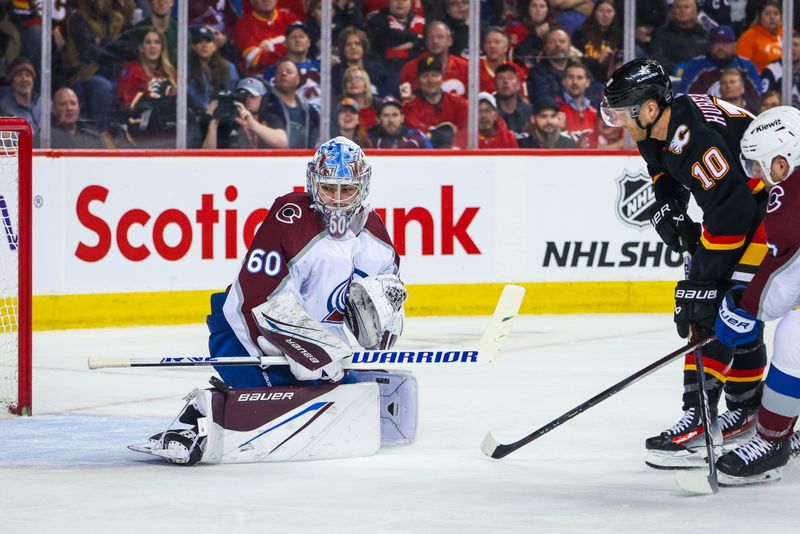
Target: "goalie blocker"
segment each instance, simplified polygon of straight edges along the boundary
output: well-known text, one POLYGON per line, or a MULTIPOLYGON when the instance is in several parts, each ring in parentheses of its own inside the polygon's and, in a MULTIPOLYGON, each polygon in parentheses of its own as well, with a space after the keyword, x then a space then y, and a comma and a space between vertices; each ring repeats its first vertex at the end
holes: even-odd
POLYGON ((198 463, 241 463, 291 461, 356 457, 375 454, 380 446, 410 444, 415 440, 417 423, 417 384, 412 374, 403 372, 364 371, 348 373, 346 384, 309 387, 288 387, 249 389, 231 389, 216 381, 215 388, 191 391, 184 408, 167 430, 142 443, 129 446, 131 450, 154 455, 180 465, 192 465, 198 463))

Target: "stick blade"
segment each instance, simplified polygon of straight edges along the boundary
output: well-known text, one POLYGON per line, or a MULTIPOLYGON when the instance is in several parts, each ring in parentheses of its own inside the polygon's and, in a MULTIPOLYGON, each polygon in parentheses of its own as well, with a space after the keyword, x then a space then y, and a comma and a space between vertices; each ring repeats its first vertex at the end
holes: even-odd
POLYGON ((682 489, 688 492, 701 495, 708 495, 718 493, 719 489, 718 482, 715 477, 709 476, 708 472, 704 470, 684 470, 676 473, 676 483, 682 489))
POLYGON ((521 286, 510 284, 504 287, 493 314, 489 325, 479 343, 480 351, 488 356, 487 361, 492 361, 505 343, 508 336, 519 313, 526 290, 521 286))
POLYGON ((493 437, 491 432, 488 432, 485 437, 481 445, 481 449, 484 454, 490 457, 492 457, 500 444, 493 437))
POLYGON ((89 357, 87 360, 88 367, 92 370, 113 367, 130 367, 130 363, 129 359, 108 357, 89 357))

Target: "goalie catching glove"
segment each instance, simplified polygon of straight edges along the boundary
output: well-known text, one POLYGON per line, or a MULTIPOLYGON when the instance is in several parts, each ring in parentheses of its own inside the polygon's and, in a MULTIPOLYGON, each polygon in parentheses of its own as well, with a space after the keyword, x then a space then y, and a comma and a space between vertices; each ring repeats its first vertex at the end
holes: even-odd
POLYGON ((390 349, 402 332, 404 321, 403 305, 409 294, 401 281, 396 275, 379 275, 352 280, 346 304, 345 323, 363 348, 370 349, 390 349))
POLYGON ((267 355, 285 355, 288 359, 290 370, 297 379, 303 381, 323 379, 332 382, 339 382, 344 376, 342 360, 352 355, 352 350, 349 345, 309 315, 292 292, 286 291, 253 308, 252 312, 262 336, 257 339, 259 347, 267 355))

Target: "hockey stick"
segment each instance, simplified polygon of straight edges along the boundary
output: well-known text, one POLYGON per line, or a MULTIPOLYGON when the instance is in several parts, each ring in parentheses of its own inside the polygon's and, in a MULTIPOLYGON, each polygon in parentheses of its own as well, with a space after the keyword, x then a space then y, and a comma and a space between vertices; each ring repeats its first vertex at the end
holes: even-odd
MULTIPOLYGON (((492 362, 505 343, 520 309, 525 292, 523 287, 515 285, 506 285, 499 299, 491 319, 476 348, 448 349, 427 349, 384 351, 355 351, 345 364, 344 368, 357 369, 373 369, 377 367, 437 366, 470 365, 492 362)), ((114 367, 178 367, 224 365, 287 365, 287 359, 283 356, 252 356, 230 357, 194 356, 177 356, 173 357, 132 358, 88 357, 88 365, 90 369, 96 369, 114 367)))
POLYGON ((523 438, 515 442, 507 444, 501 444, 495 440, 491 432, 487 433, 481 446, 483 453, 495 459, 502 458, 537 439, 583 412, 625 389, 629 386, 680 357, 716 339, 713 335, 706 338, 692 342, 674 351, 624 379, 595 396, 555 419, 523 438))
POLYGON ((707 394, 705 388, 705 375, 702 352, 698 349, 695 354, 696 366, 696 372, 698 379, 699 396, 701 419, 704 429, 706 449, 707 453, 708 471, 703 473, 686 471, 676 473, 676 481, 677 485, 687 491, 700 494, 713 494, 719 492, 719 487, 712 432, 712 422, 707 394))
MULTIPOLYGON (((676 473, 676 482, 679 487, 691 492, 703 494, 711 494, 718 493, 719 488, 712 432, 712 421, 707 393, 705 387, 705 373, 702 352, 698 346, 695 356, 698 385, 698 397, 701 420, 703 424, 708 466, 708 474, 702 476, 698 473, 676 473)), ((688 252, 684 254, 684 269, 685 277, 688 281, 691 268, 691 256, 688 252)))

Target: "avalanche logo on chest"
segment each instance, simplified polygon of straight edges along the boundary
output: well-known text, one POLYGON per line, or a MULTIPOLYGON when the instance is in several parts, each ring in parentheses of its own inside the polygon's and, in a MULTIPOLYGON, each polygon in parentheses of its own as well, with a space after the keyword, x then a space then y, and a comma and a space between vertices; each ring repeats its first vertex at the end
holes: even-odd
POLYGON ((349 285, 350 279, 348 278, 336 286, 328 298, 327 305, 328 315, 323 319, 322 323, 330 323, 341 324, 344 319, 345 303, 347 291, 349 285))

